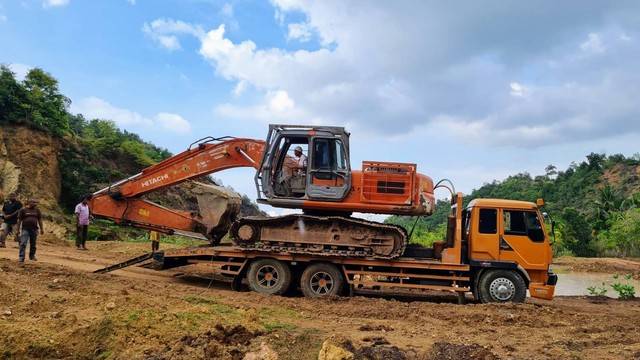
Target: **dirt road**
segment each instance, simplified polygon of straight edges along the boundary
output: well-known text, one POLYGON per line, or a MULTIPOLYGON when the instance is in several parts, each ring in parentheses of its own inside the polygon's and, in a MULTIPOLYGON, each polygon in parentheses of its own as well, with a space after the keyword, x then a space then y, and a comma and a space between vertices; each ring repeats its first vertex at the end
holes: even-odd
MULTIPOLYGON (((441 293, 374 296, 361 293, 353 298, 306 299, 297 294, 286 297, 268 296, 246 291, 232 292, 227 283, 207 279, 187 270, 160 272, 138 268, 129 268, 102 275, 90 271, 142 254, 148 250, 149 244, 103 242, 90 244, 90 251, 77 251, 68 241, 53 240, 39 245, 38 262, 27 261, 21 266, 17 261, 17 248, 0 249, 0 359, 96 359, 317 359, 322 351, 323 358, 390 359, 640 359, 640 299, 621 300, 580 297, 557 297, 554 301, 529 300, 524 304, 481 304, 455 305, 456 296, 441 293)), ((640 262, 597 259, 614 270, 621 266, 639 270, 640 262)), ((560 263, 577 271, 590 271, 589 260, 571 259, 560 263)), ((201 267, 200 273, 210 271, 201 267)))

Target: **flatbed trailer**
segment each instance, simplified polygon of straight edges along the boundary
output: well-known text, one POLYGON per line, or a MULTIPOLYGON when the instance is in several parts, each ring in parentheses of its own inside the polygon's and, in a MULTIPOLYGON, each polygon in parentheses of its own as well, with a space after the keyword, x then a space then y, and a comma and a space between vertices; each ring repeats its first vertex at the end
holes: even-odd
POLYGON ((462 210, 462 197, 459 193, 453 200, 446 241, 434 243, 432 248, 408 248, 402 256, 394 259, 384 259, 327 255, 320 252, 314 254, 306 253, 263 251, 232 246, 199 247, 153 252, 153 269, 162 270, 196 264, 216 265, 220 274, 231 279, 232 288, 237 290, 245 277, 252 291, 278 295, 285 293, 290 287, 299 285, 305 296, 342 295, 353 294, 354 289, 362 286, 430 290, 443 290, 457 293, 461 302, 469 291, 482 302, 524 302, 528 289, 531 297, 553 300, 557 277, 551 270, 551 246, 536 204, 521 201, 476 199, 462 210))

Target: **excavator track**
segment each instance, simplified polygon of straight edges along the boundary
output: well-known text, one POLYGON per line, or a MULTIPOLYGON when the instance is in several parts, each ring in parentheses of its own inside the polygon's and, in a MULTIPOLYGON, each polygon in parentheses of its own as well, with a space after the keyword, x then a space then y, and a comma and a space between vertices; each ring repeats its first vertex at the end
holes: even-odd
POLYGON ((408 237, 405 229, 399 226, 368 221, 360 219, 334 216, 292 215, 278 217, 244 217, 234 222, 229 231, 231 240, 235 245, 248 250, 332 256, 367 257, 382 259, 392 259, 402 255, 408 243, 408 237))

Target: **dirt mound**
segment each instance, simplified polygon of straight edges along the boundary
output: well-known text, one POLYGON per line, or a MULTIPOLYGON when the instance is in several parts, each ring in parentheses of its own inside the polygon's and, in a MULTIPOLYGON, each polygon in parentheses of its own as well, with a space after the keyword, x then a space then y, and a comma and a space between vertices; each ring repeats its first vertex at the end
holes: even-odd
POLYGON ((458 359, 481 360, 497 360, 501 358, 494 354, 488 349, 477 344, 466 345, 458 344, 454 344, 446 342, 438 342, 433 345, 426 358, 429 360, 454 360, 458 359))
POLYGON ((231 325, 227 326, 220 324, 216 324, 213 331, 208 331, 202 334, 184 336, 172 344, 167 344, 163 348, 156 351, 148 351, 144 354, 152 359, 174 359, 178 358, 201 359, 242 359, 249 351, 252 340, 257 337, 262 335, 264 331, 256 330, 250 330, 241 325, 231 325))
POLYGON ((590 259, 571 257, 562 257, 554 260, 555 266, 561 267, 569 271, 582 272, 616 274, 624 275, 625 274, 631 274, 633 278, 637 280, 640 279, 640 259, 634 258, 628 258, 624 259, 616 258, 588 258, 590 259))

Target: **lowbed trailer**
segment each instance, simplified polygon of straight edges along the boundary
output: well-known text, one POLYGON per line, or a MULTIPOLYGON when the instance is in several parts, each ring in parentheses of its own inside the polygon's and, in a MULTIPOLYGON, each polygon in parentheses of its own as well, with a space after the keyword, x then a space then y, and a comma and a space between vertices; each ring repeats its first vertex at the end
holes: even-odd
POLYGON ((196 264, 208 264, 217 266, 221 275, 231 278, 232 288, 237 290, 245 277, 252 291, 277 295, 285 293, 290 287, 299 285, 306 297, 353 294, 353 289, 361 286, 452 291, 458 293, 460 303, 464 300, 465 293, 470 292, 482 302, 524 302, 528 289, 531 297, 553 300, 557 277, 551 270, 551 246, 541 215, 536 204, 521 201, 486 199, 475 199, 463 210, 462 195, 458 193, 453 199, 446 240, 434 243, 432 248, 410 247, 398 258, 386 260, 363 257, 337 256, 332 252, 311 254, 306 251, 296 252, 296 248, 284 243, 281 251, 274 251, 273 245, 263 252, 258 248, 244 249, 238 246, 201 247, 153 252, 153 268, 161 270, 196 264))

